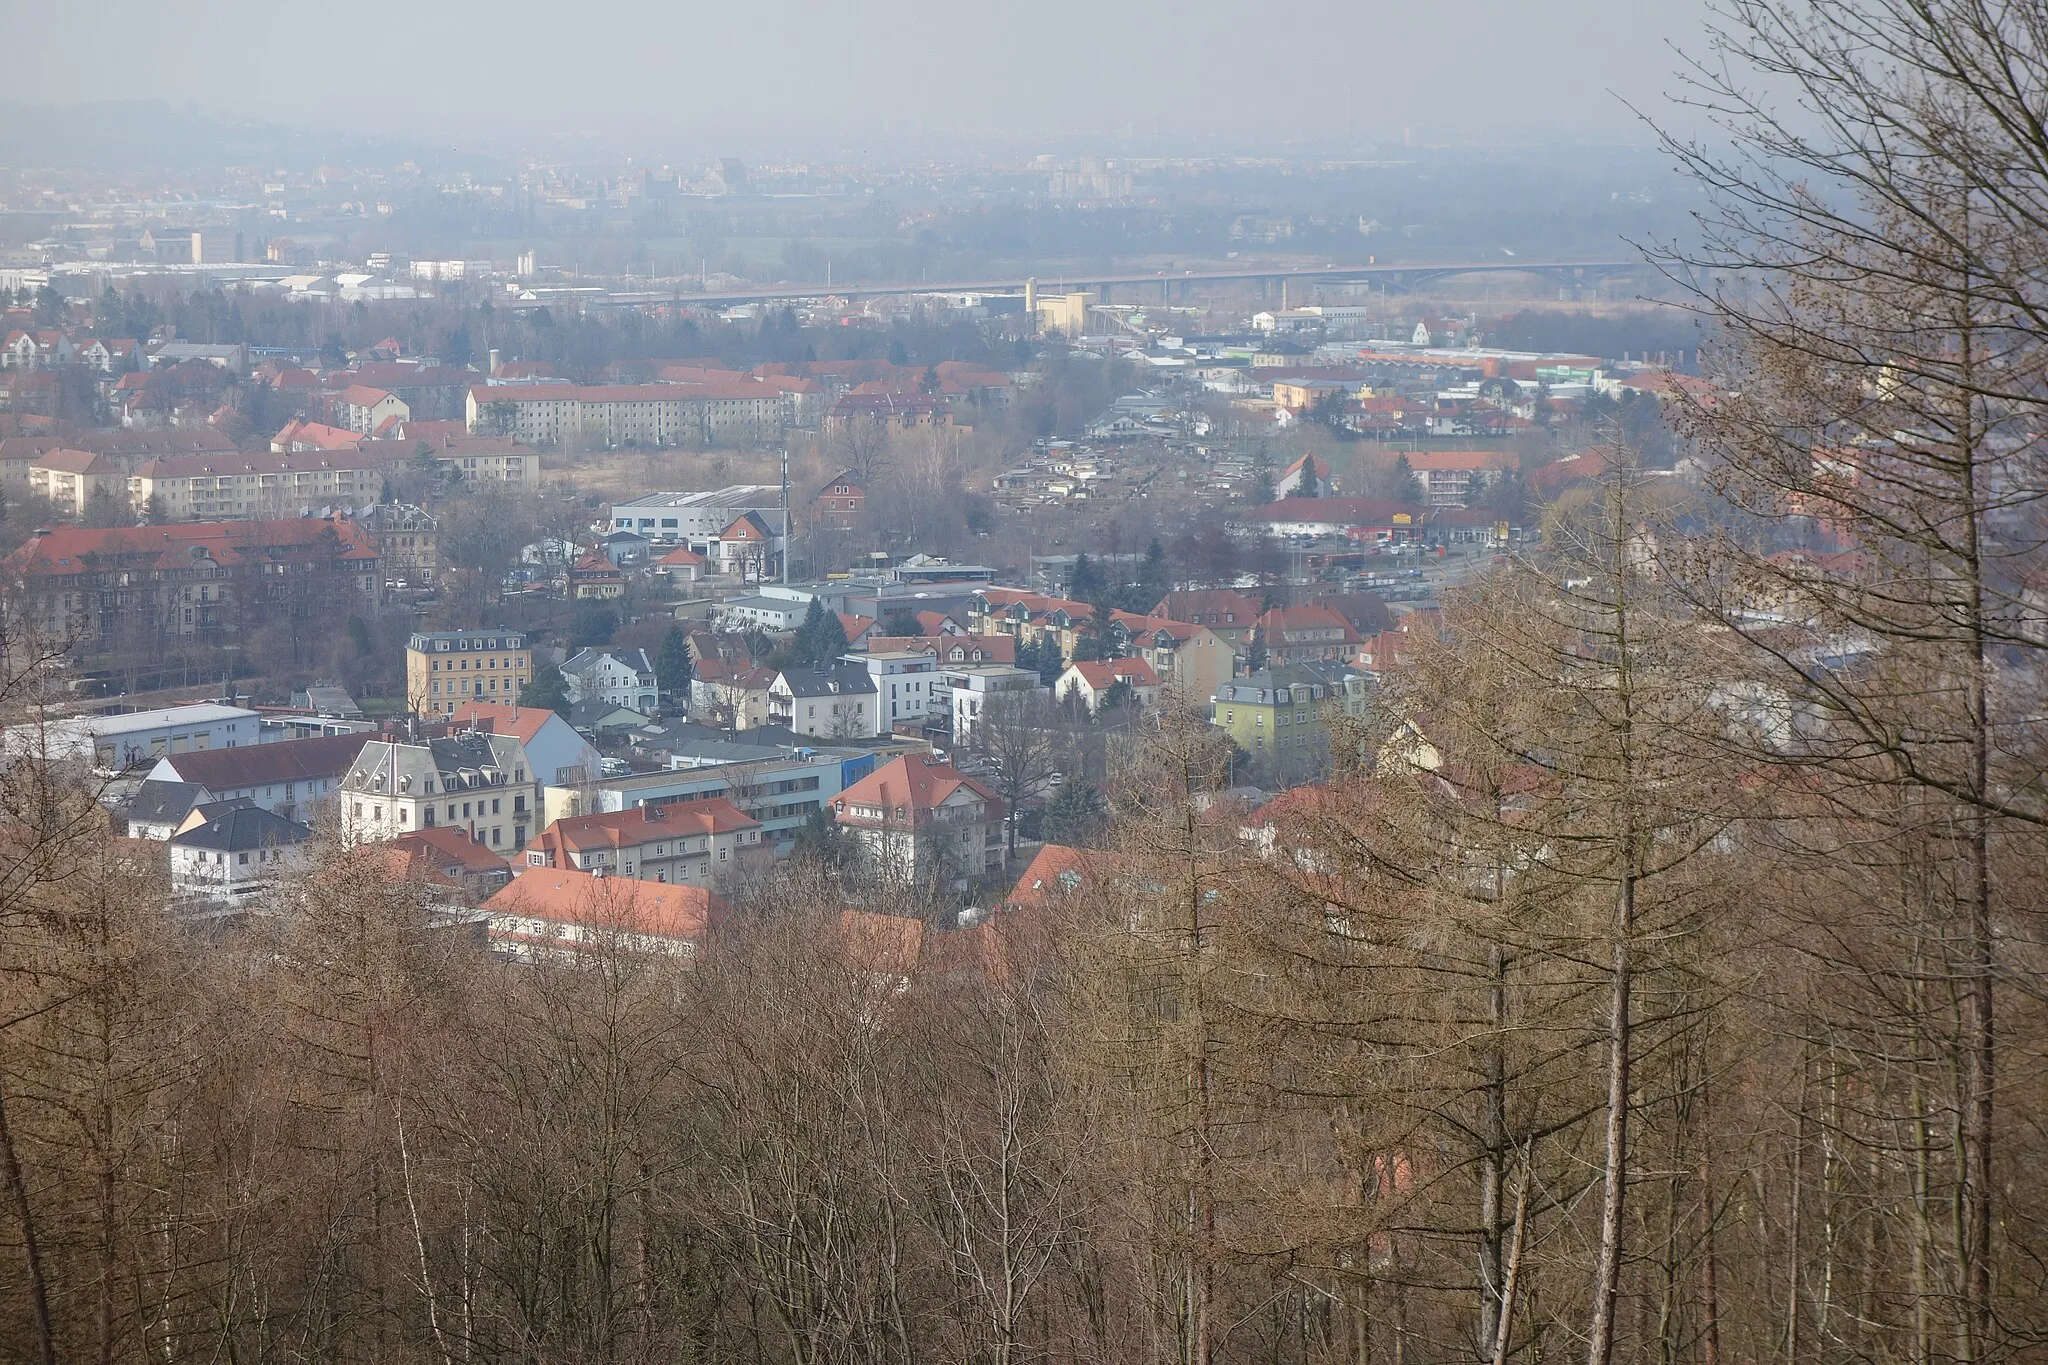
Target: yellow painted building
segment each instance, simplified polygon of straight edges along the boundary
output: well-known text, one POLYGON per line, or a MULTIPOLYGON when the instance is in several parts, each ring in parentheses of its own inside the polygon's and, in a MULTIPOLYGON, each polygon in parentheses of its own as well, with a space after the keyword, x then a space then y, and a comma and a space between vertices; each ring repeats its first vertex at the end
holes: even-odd
POLYGON ((513 702, 532 676, 532 645, 523 632, 482 629, 462 632, 417 632, 410 637, 407 650, 407 699, 412 712, 425 716, 453 715, 459 702, 475 700, 513 702))
POLYGON ((1300 663, 1271 668, 1228 681, 1218 688, 1211 702, 1210 721, 1256 762, 1291 769, 1317 765, 1326 754, 1331 716, 1364 714, 1368 684, 1364 676, 1340 665, 1300 663))

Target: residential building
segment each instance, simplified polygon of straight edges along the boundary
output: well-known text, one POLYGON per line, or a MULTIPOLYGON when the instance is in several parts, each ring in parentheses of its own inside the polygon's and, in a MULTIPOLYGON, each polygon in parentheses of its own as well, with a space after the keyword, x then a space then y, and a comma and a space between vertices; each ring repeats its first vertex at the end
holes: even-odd
POLYGON ((878 722, 879 713, 877 684, 866 668, 853 664, 842 664, 826 671, 793 667, 778 673, 768 689, 768 720, 804 735, 833 738, 869 737, 887 732, 878 722))
POLYGON ((352 612, 375 613, 381 587, 381 562, 374 539, 359 525, 340 519, 304 518, 288 520, 189 523, 108 529, 61 527, 35 535, 0 563, 32 621, 47 637, 143 647, 173 638, 194 637, 230 641, 283 617, 312 617, 338 623, 352 612))
POLYGON ((149 783, 180 783, 193 785, 204 792, 203 801, 244 800, 289 820, 310 823, 323 808, 333 805, 336 789, 372 736, 364 732, 264 743, 167 752, 148 770, 149 783))
POLYGON ((1115 854, 1049 843, 1040 846, 1002 903, 1009 910, 1039 910, 1056 906, 1066 897, 1099 894, 1108 888, 1116 874, 1125 870, 1124 861, 1115 854))
POLYGON ((452 716, 463 701, 513 702, 532 676, 532 649, 530 639, 519 631, 482 630, 465 632, 417 632, 410 637, 407 649, 407 708, 418 715, 452 716))
POLYGON ((156 521, 176 521, 299 516, 322 507, 367 505, 380 500, 385 485, 379 461, 358 450, 285 453, 166 455, 147 460, 125 479, 121 499, 139 512, 149 511, 156 521))
POLYGON ((716 727, 743 730, 769 724, 769 691, 777 675, 773 670, 746 663, 736 664, 711 658, 698 664, 692 679, 689 712, 693 719, 716 727))
POLYGON ((883 636, 870 633, 865 640, 868 653, 917 652, 930 656, 941 666, 968 666, 993 663, 1015 664, 1017 640, 1008 636, 971 634, 956 626, 951 632, 919 636, 883 636))
POLYGON ((1220 684, 1236 674, 1243 660, 1239 650, 1207 627, 1158 617, 1115 612, 1112 617, 1121 634, 1111 642, 1121 652, 1141 659, 1151 666, 1164 688, 1177 689, 1197 703, 1204 702, 1220 684))
POLYGON ((169 754, 182 754, 212 749, 251 748, 259 745, 259 714, 250 709, 217 703, 199 703, 114 715, 92 715, 22 723, 6 728, 3 745, 8 756, 31 754, 57 760, 90 761, 95 769, 108 774, 137 770, 169 754))
POLYGON ((833 476, 812 500, 811 526, 816 529, 826 527, 849 530, 858 525, 864 509, 866 494, 865 485, 855 471, 846 468, 833 476))
POLYGON ((603 700, 587 700, 569 704, 568 721, 579 732, 598 740, 643 728, 648 724, 648 717, 635 710, 618 706, 603 700))
POLYGON ((1151 616, 1203 626, 1233 646, 1249 645, 1261 612, 1258 601, 1232 589, 1203 589, 1170 592, 1151 609, 1151 616))
POLYGON ((359 451, 366 439, 362 434, 343 428, 296 418, 283 428, 271 439, 270 448, 274 453, 333 452, 359 451))
POLYGON ((782 539, 772 532, 758 512, 748 511, 735 518, 706 544, 705 552, 719 573, 753 581, 764 581, 777 571, 782 539))
POLYGON ((1520 468, 1520 454, 1510 448, 1461 451, 1434 451, 1410 453, 1404 457, 1421 485, 1426 503, 1433 508, 1456 508, 1466 506, 1473 496, 1493 481, 1510 476, 1520 468))
POLYGON ((1269 667, 1311 661, 1348 661, 1356 656, 1360 642, 1359 634, 1342 614, 1330 607, 1311 603, 1288 607, 1275 607, 1260 618, 1257 633, 1257 642, 1265 650, 1265 662, 1269 667))
POLYGON ((523 874, 484 903, 489 940, 495 951, 526 961, 568 958, 589 951, 614 950, 637 954, 688 957, 696 951, 714 917, 724 914, 724 901, 702 887, 537 868, 523 874))
POLYGON ((822 426, 828 434, 835 435, 852 427, 863 425, 882 431, 908 431, 920 428, 951 427, 953 423, 952 400, 942 395, 892 390, 887 392, 849 393, 838 399, 826 415, 822 426))
POLYGON ((230 801, 199 824, 188 824, 169 840, 171 888, 174 896, 207 900, 223 907, 240 904, 271 888, 285 873, 305 866, 304 849, 312 830, 252 804, 230 801))
POLYGON ((28 490, 31 495, 45 498, 73 516, 84 516, 94 496, 112 499, 112 505, 124 518, 132 514, 124 467, 117 459, 106 454, 70 449, 55 449, 37 458, 28 468, 28 490))
POLYGON ((955 746, 969 744, 992 699, 999 695, 1028 694, 1049 694, 1036 670, 1020 668, 1009 664, 981 664, 964 666, 947 666, 933 685, 934 713, 947 722, 955 746))
POLYGON ((404 422, 410 415, 410 408, 389 391, 355 383, 334 397, 332 404, 333 411, 347 429, 367 435, 382 435, 391 427, 404 422))
POLYGON ((600 538, 596 548, 601 552, 616 566, 623 568, 644 562, 649 557, 650 538, 633 531, 615 530, 600 538))
POLYGON ((570 566, 566 576, 571 600, 606 601, 621 598, 625 595, 625 578, 617 566, 602 551, 594 549, 585 552, 570 566))
POLYGON ((518 737, 524 749, 529 770, 543 786, 578 786, 595 780, 601 775, 601 757, 598 751, 562 717, 550 709, 502 701, 470 701, 461 702, 447 720, 451 728, 484 730, 518 737))
POLYGON ((520 741, 515 736, 466 732, 416 743, 378 739, 366 744, 340 785, 339 803, 345 839, 351 842, 377 842, 431 827, 462 829, 471 839, 505 855, 523 848, 540 818, 540 786, 529 770, 520 741))
POLYGON ((715 885, 741 867, 773 859, 772 845, 764 841, 761 824, 723 798, 646 804, 629 811, 591 814, 554 820, 525 850, 524 861, 529 867, 578 870, 593 875, 632 878, 664 884, 715 885))
POLYGON ((894 759, 839 794, 833 801, 834 817, 872 870, 891 880, 914 884, 932 882, 958 888, 1001 867, 1004 802, 993 792, 940 760, 907 754, 894 759))
POLYGON ((1144 710, 1157 706, 1161 685, 1158 675, 1144 660, 1132 656, 1105 660, 1075 661, 1054 683, 1054 694, 1063 701, 1071 698, 1078 701, 1092 714, 1100 711, 1113 688, 1120 683, 1128 687, 1136 704, 1144 710))
MULTIPOLYGON (((1332 470, 1327 462, 1311 454, 1304 454, 1285 468, 1274 483, 1276 496, 1283 499, 1294 495, 1301 490, 1305 475, 1312 462, 1316 477, 1316 488, 1323 496, 1332 494, 1332 470)), ((1276 399, 1282 385, 1275 384, 1276 399)))
POLYGON ((0 344, 0 368, 33 371, 70 363, 74 357, 74 343, 60 330, 46 329, 32 332, 24 330, 11 330, 0 344))
POLYGON ((1320 768, 1328 753, 1329 721, 1332 715, 1363 715, 1370 687, 1366 677, 1340 664, 1297 663, 1263 669, 1225 684, 1211 701, 1210 720, 1256 762, 1290 777, 1302 777, 1320 768))
POLYGON ((462 889, 474 904, 486 899, 511 882, 512 868, 504 857, 470 838, 461 828, 435 827, 401 835, 383 846, 405 859, 405 875, 421 874, 442 879, 462 889))
POLYGON ((580 385, 561 383, 475 385, 468 392, 464 414, 470 432, 513 437, 536 445, 605 447, 751 443, 780 435, 792 410, 792 400, 778 388, 744 376, 725 383, 580 385))
POLYGON ((864 653, 850 653, 844 656, 844 663, 865 669, 876 686, 876 733, 892 733, 899 724, 924 725, 937 701, 932 686, 937 679, 939 664, 934 652, 918 650, 870 650, 864 653))
POLYGON ((363 521, 377 541, 386 574, 391 578, 417 587, 431 584, 439 570, 438 553, 439 518, 422 507, 408 504, 378 502, 364 515, 363 521))
POLYGON ((165 842, 175 835, 195 809, 205 804, 209 798, 204 788, 191 783, 145 779, 116 815, 125 823, 127 838, 165 842))
POLYGON ((539 488, 540 456, 533 448, 507 436, 467 435, 460 422, 432 422, 408 421, 399 428, 400 450, 415 458, 423 445, 443 475, 461 483, 501 483, 527 489, 539 488))
POLYGON ((560 665, 567 694, 572 703, 601 702, 613 707, 627 709, 643 716, 655 714, 658 709, 658 688, 655 670, 644 649, 608 650, 586 647, 560 665))

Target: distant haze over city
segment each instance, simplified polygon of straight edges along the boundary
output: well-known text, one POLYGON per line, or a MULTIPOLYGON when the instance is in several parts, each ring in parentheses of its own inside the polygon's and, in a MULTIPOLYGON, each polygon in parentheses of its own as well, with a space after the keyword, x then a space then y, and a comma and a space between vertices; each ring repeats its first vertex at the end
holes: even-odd
POLYGON ((403 5, 376 0, 351 9, 343 34, 327 9, 243 3, 184 8, 122 6, 118 25, 96 7, 20 7, 5 20, 11 50, 37 59, 12 64, 10 101, 59 107, 108 96, 168 102, 179 110, 306 130, 498 151, 592 145, 609 151, 657 153, 709 141, 745 155, 814 155, 912 150, 1015 152, 1035 138, 1060 151, 1066 138, 1176 152, 1448 142, 1525 144, 1570 141, 1643 144, 1651 137, 1629 108, 1665 115, 1681 56, 1706 48, 1701 0, 1556 0, 1542 4, 1476 0, 1456 8, 1390 3, 1311 3, 1269 8, 1200 2, 949 6, 891 0, 849 6, 791 0, 744 6, 682 6, 637 0, 585 8, 536 3, 403 5))

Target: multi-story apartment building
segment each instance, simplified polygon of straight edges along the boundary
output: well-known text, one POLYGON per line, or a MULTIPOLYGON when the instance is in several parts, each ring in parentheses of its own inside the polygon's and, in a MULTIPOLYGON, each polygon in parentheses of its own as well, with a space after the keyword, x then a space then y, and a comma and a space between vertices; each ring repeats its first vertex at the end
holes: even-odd
POLYGON ((1003 802, 998 795, 940 760, 907 754, 894 759, 839 794, 832 802, 836 823, 854 840, 864 861, 878 875, 907 884, 938 883, 957 888, 1002 866, 1003 802))
POLYGON ((362 518, 377 540, 387 576, 404 579, 416 586, 430 582, 438 570, 438 545, 439 519, 421 507, 408 504, 379 502, 362 518))
POLYGON ((740 866, 772 859, 772 844, 764 841, 761 824, 721 797, 645 805, 633 810, 563 818, 552 822, 524 852, 528 866, 570 869, 668 884, 713 885, 740 866))
POLYGON ((1278 769, 1286 776, 1301 777, 1320 766, 1328 752, 1329 721, 1335 716, 1363 714, 1371 685, 1365 676, 1341 664, 1311 662, 1272 667, 1228 681, 1213 695, 1210 720, 1259 765, 1278 769))
POLYGON ((381 562, 375 541, 362 526, 341 519, 301 518, 289 520, 220 521, 106 529, 63 527, 39 532, 0 563, 32 623, 49 639, 95 640, 104 644, 198 637, 227 642, 283 616, 303 616, 338 622, 351 612, 375 612, 381 586, 381 562))
POLYGON ((32 495, 44 498, 75 516, 84 516, 95 496, 105 494, 113 496, 121 511, 126 512, 128 500, 123 464, 113 455, 71 449, 55 449, 34 460, 28 467, 28 490, 32 495))
POLYGON ((955 746, 970 744, 993 699, 1001 696, 1034 693, 1050 695, 1037 670, 1021 668, 1006 663, 947 667, 932 683, 935 718, 947 719, 955 746))
POLYGON ((428 435, 416 436, 412 433, 424 424, 408 423, 403 429, 406 433, 399 448, 411 458, 423 444, 443 473, 463 482, 502 483, 532 489, 539 486, 540 457, 536 451, 512 437, 489 435, 466 435, 441 429, 452 424, 434 423, 428 435))
POLYGON ((886 732, 877 725, 877 686, 867 670, 852 664, 841 664, 829 670, 792 667, 778 673, 768 690, 768 722, 786 726, 798 734, 824 738, 865 738, 886 732))
POLYGON ((462 701, 512 702, 532 676, 532 646, 529 637, 515 630, 480 629, 475 631, 417 632, 409 638, 407 650, 407 702, 412 713, 429 716, 453 716, 462 701))
POLYGON ((332 410, 346 429, 368 435, 375 434, 388 423, 402 423, 411 415, 408 405, 387 390, 361 384, 353 384, 341 391, 332 401, 332 410))
POLYGON ((644 649, 615 649, 584 648, 561 665, 567 696, 571 702, 600 702, 606 705, 651 715, 658 709, 658 686, 655 670, 644 649))
POLYGON ((295 516, 323 506, 372 504, 382 497, 383 477, 378 459, 358 451, 170 455, 153 458, 139 466, 126 480, 125 498, 138 510, 151 509, 158 519, 172 521, 295 516))
POLYGON ((377 739, 366 744, 340 784, 338 804, 345 838, 351 842, 376 842, 424 829, 451 828, 464 830, 472 841, 505 855, 523 849, 540 816, 540 786, 529 769, 521 741, 514 735, 466 732, 416 743, 377 739))
POLYGON ((474 385, 468 392, 465 415, 471 433, 511 437, 541 446, 672 446, 700 441, 726 443, 768 439, 786 427, 795 400, 778 389, 745 377, 723 383, 608 385, 574 385, 558 383, 474 385))
POLYGON ((849 653, 842 658, 845 664, 864 667, 876 685, 876 734, 890 733, 901 723, 923 725, 939 702, 936 693, 939 670, 938 659, 933 651, 904 649, 849 653))
POLYGON ((1341 662, 1355 657, 1360 643, 1359 634, 1342 615, 1330 607, 1311 603, 1270 609, 1259 619, 1256 642, 1264 648, 1267 663, 1274 666, 1305 662, 1341 662))

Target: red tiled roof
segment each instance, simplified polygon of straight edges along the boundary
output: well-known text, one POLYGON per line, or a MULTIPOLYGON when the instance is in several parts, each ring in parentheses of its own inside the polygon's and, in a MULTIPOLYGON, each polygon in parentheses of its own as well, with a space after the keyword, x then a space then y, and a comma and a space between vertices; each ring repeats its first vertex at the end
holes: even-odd
POLYGON ((701 939, 713 915, 724 912, 723 899, 702 887, 657 883, 610 876, 596 877, 578 871, 536 868, 524 872, 484 903, 486 911, 652 938, 694 942, 701 939))
POLYGON ((463 830, 449 826, 406 832, 389 842, 389 846, 407 855, 410 862, 426 871, 446 875, 457 872, 476 873, 510 873, 506 859, 473 840, 463 830))
POLYGON ((1510 449, 1490 449, 1486 450, 1411 452, 1404 456, 1411 470, 1417 472, 1492 471, 1518 469, 1520 465, 1520 453, 1510 449))
POLYGON ((760 828, 758 822, 721 797, 684 802, 672 802, 630 810, 559 819, 547 827, 536 842, 565 865, 560 853, 600 849, 617 850, 652 841, 725 834, 760 828))
POLYGON ((295 420, 289 423, 272 438, 272 447, 288 447, 294 444, 310 445, 323 450, 359 449, 364 437, 359 433, 328 425, 304 420, 295 420))
POLYGON ((230 453, 199 453, 161 456, 150 459, 136 470, 138 477, 173 478, 238 473, 274 473, 307 472, 319 469, 375 469, 380 463, 378 458, 351 447, 343 450, 230 453))
POLYGON ((1149 664, 1134 656, 1104 661, 1078 661, 1071 665, 1092 690, 1101 691, 1122 680, 1134 687, 1155 687, 1159 685, 1159 678, 1149 664))
POLYGON ((34 461, 34 467, 55 472, 76 474, 113 475, 119 472, 114 462, 103 454, 73 449, 58 448, 49 451, 34 461))
POLYGON ((375 541, 363 526, 341 519, 303 518, 290 520, 174 523, 158 526, 97 529, 63 525, 31 539, 6 558, 6 568, 17 575, 84 573, 96 561, 142 556, 155 549, 189 564, 190 550, 203 545, 215 563, 230 566, 252 561, 273 562, 301 558, 331 537, 339 560, 375 562, 380 556, 375 541))
POLYGON ((1005 900, 1006 905, 1017 908, 1038 908, 1060 897, 1099 889, 1105 874, 1113 870, 1118 862, 1114 855, 1049 843, 1038 850, 1005 900))
POLYGON ((1269 646, 1286 646, 1297 632, 1334 630, 1341 632, 1340 639, 1345 643, 1357 643, 1358 635, 1347 619, 1332 608, 1316 604, 1304 604, 1290 607, 1276 607, 1260 618, 1259 627, 1269 646))
POLYGON ((1258 602, 1230 589, 1208 589, 1170 592, 1153 607, 1151 616, 1204 625, 1250 626, 1260 614, 1258 602))
POLYGON ((515 703, 480 701, 465 701, 448 721, 453 728, 463 728, 473 724, 497 734, 517 736, 523 744, 531 742, 556 713, 546 707, 520 706, 515 703))
POLYGON ((834 801, 834 809, 843 815, 849 805, 865 805, 886 808, 907 807, 913 816, 939 807, 963 787, 979 795, 993 812, 1000 811, 1002 802, 992 791, 945 763, 918 755, 901 755, 842 792, 834 801))

